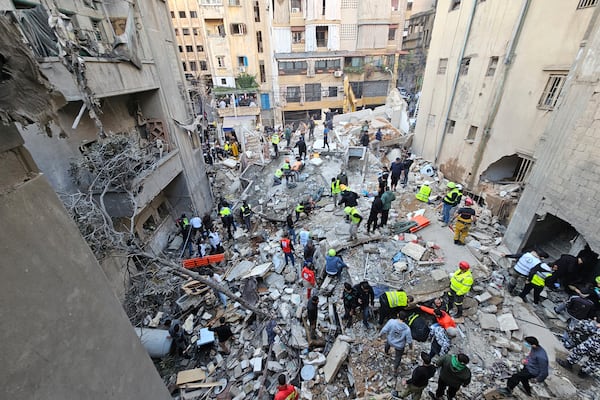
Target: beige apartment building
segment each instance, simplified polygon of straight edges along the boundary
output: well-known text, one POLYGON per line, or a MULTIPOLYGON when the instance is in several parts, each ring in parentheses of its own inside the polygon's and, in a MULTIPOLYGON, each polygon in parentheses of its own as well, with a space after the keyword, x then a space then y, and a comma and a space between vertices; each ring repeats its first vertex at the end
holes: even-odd
POLYGON ((274 114, 272 110, 273 98, 272 82, 273 78, 269 41, 269 20, 268 3, 255 0, 169 0, 169 6, 181 60, 190 90, 206 102, 212 101, 225 131, 240 124, 250 127, 261 121, 268 124, 273 124, 274 114), (242 82, 244 77, 253 76, 256 84, 249 87, 242 82), (224 107, 218 107, 222 100, 226 103, 224 107))
POLYGON ((597 0, 492 1, 470 0, 438 0, 413 145, 414 152, 434 162, 448 178, 464 184, 473 192, 478 193, 483 181, 525 181, 536 161, 535 150, 557 106, 561 92, 596 7, 597 0))

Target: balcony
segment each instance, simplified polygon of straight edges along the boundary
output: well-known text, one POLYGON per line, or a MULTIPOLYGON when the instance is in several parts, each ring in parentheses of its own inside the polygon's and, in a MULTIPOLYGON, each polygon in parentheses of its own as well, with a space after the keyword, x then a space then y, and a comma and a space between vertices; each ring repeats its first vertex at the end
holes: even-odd
POLYGON ((153 199, 157 197, 162 190, 179 174, 183 171, 183 167, 178 149, 174 149, 165 155, 159 160, 155 169, 147 171, 144 175, 138 177, 141 189, 136 197, 137 207, 136 214, 147 206, 153 199))
POLYGON ((223 117, 242 116, 255 116, 260 114, 260 107, 256 106, 237 106, 235 107, 217 108, 217 112, 219 117, 223 117))

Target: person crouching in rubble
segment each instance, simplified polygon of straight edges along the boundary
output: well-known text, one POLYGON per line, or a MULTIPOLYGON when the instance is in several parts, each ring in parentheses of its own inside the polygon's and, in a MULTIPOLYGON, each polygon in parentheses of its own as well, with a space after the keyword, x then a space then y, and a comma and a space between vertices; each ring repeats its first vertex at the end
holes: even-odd
POLYGON ((531 396, 531 388, 529 383, 530 379, 535 378, 536 382, 541 383, 548 377, 548 357, 546 351, 541 347, 537 338, 532 336, 524 337, 524 347, 529 350, 527 357, 522 361, 523 367, 520 371, 512 375, 508 379, 506 388, 502 388, 497 391, 502 394, 508 396, 512 395, 513 389, 520 383, 521 383, 525 392, 529 396, 531 396))
POLYGON ((169 320, 171 319, 165 321, 164 325, 168 328, 169 336, 172 340, 172 343, 170 353, 173 355, 183 356, 188 345, 187 338, 183 329, 181 325, 181 321, 177 319, 169 320))
POLYGON ((216 228, 217 227, 213 227, 208 237, 210 246, 211 246, 211 254, 221 254, 225 252, 224 248, 223 248, 221 240, 216 228))
POLYGON ((445 330, 440 324, 434 323, 436 324, 431 325, 429 335, 432 341, 430 350, 429 355, 432 359, 437 356, 444 356, 449 351, 451 344, 451 337, 455 337, 458 333, 458 329, 454 327, 449 327, 445 330))
POLYGON ((273 181, 273 186, 276 186, 281 184, 282 183, 282 179, 281 179, 284 174, 282 170, 280 168, 275 171, 273 181))
POLYGON ((230 352, 227 343, 232 336, 233 338, 233 333, 229 324, 226 323, 225 317, 221 317, 219 320, 220 325, 215 327, 208 327, 209 331, 213 331, 217 335, 218 341, 221 351, 225 354, 230 354, 230 352))
POLYGON ((389 291, 382 293, 379 297, 380 308, 379 309, 379 325, 382 326, 384 322, 391 318, 394 313, 407 309, 409 304, 413 302, 414 300, 413 296, 409 296, 403 291, 389 291))
POLYGON ((336 250, 332 248, 328 250, 326 258, 326 265, 325 270, 327 275, 332 276, 338 276, 341 272, 343 268, 347 268, 347 264, 343 261, 342 257, 337 255, 336 250))
POLYGON ((358 294, 355 288, 353 288, 351 284, 345 281, 342 296, 344 308, 345 313, 342 318, 343 321, 346 321, 346 328, 350 328, 352 325, 352 318, 358 305, 358 294))

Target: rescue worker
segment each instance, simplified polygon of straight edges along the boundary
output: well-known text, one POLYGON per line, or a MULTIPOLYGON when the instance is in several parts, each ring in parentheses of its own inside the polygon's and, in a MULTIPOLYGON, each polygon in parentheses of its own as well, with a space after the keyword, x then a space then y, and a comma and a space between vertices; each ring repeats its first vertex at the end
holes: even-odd
POLYGON ((532 268, 530 272, 528 277, 528 281, 519 295, 525 303, 527 300, 526 295, 533 289, 534 293, 534 304, 538 304, 540 299, 540 295, 544 288, 547 277, 548 279, 558 268, 558 266, 554 265, 551 267, 545 263, 540 263, 533 268, 532 268))
MULTIPOLYGON (((181 217, 176 220, 176 225, 180 228, 182 235, 186 232, 189 227, 190 223, 185 213, 181 215, 181 217)), ((185 239, 185 234, 184 237, 185 239)))
POLYGON ((459 261, 458 268, 452 275, 450 285, 450 289, 448 293, 449 301, 448 307, 450 311, 456 304, 457 312, 455 316, 457 318, 462 317, 463 309, 463 300, 465 295, 470 291, 473 284, 473 279, 469 263, 465 261, 459 261))
POLYGON ((303 250, 304 250, 304 263, 307 264, 312 264, 316 248, 312 240, 310 239, 309 239, 306 245, 303 250))
POLYGON ((284 174, 282 170, 279 168, 275 171, 274 176, 273 186, 279 185, 282 183, 282 179, 281 179, 284 174))
POLYGON ((325 270, 327 275, 332 276, 338 276, 343 268, 347 268, 347 265, 340 256, 337 255, 336 250, 332 248, 328 250, 326 258, 326 263, 325 270))
POLYGON ((282 167, 281 166, 281 170, 282 170, 286 180, 286 184, 289 183, 290 179, 293 181, 293 173, 291 169, 290 159, 286 158, 282 167))
POLYGON ((367 281, 364 281, 354 286, 354 291, 356 295, 357 305, 360 309, 362 314, 363 322, 364 327, 368 329, 370 326, 368 322, 374 302, 375 296, 373 288, 367 281))
POLYGON ((402 176, 400 180, 400 182, 404 189, 407 185, 409 172, 411 167, 414 162, 414 161, 410 152, 407 153, 407 158, 403 161, 402 170, 402 176))
POLYGON ((382 293, 379 297, 380 308, 379 309, 379 325, 383 325, 383 323, 391 317, 395 313, 406 309, 410 303, 414 301, 413 296, 409 296, 403 291, 389 291, 382 293))
POLYGON ((372 225, 372 231, 375 232, 375 230, 378 226, 377 222, 379 214, 381 214, 383 209, 383 204, 379 193, 374 199, 370 211, 369 217, 367 223, 367 234, 369 234, 372 225))
POLYGON ((448 182, 447 187, 447 191, 445 196, 442 201, 443 205, 442 214, 442 226, 447 226, 450 221, 450 212, 452 208, 459 204, 461 199, 462 195, 454 182, 448 182))
POLYGON ((316 281, 315 274, 312 263, 305 263, 301 272, 302 282, 303 282, 303 286, 307 288, 307 299, 310 299, 312 290, 316 285, 316 281))
POLYGON ((230 147, 232 155, 237 159, 239 155, 239 147, 238 142, 234 140, 231 145, 230 147))
POLYGON ((277 388, 277 392, 274 397, 274 400, 298 400, 300 396, 297 388, 290 384, 287 384, 287 380, 285 374, 281 374, 278 378, 279 385, 277 388))
POLYGON ((250 206, 248 205, 246 200, 244 200, 242 205, 240 208, 240 216, 241 218, 244 222, 246 229, 247 232, 250 232, 251 228, 251 220, 252 210, 250 206))
POLYGON ((291 141, 292 131, 291 127, 288 123, 284 131, 284 137, 286 141, 286 148, 290 148, 290 143, 291 141))
POLYGON ((587 375, 593 375, 600 371, 600 323, 593 320, 583 320, 578 323, 577 329, 585 331, 586 334, 579 336, 580 343, 575 342, 575 347, 573 347, 567 359, 556 359, 557 363, 568 370, 572 370, 573 366, 579 362, 583 357, 587 358, 581 366, 579 376, 584 377, 587 375))
POLYGON ((350 228, 349 230, 350 240, 357 240, 357 235, 358 229, 363 218, 359 213, 356 207, 350 207, 348 206, 343 210, 350 219, 350 228))
POLYGON ((293 252, 294 250, 293 244, 291 240, 289 238, 287 233, 284 233, 283 237, 280 241, 280 246, 284 254, 285 260, 285 267, 289 266, 288 265, 288 261, 291 261, 292 266, 295 267, 295 261, 293 252))
POLYGON ((386 186, 384 192, 381 197, 382 203, 381 219, 378 227, 382 227, 386 226, 388 219, 392 203, 396 198, 395 194, 392 192, 388 186, 386 186))
POLYGON ((275 158, 278 158, 279 154, 279 146, 280 138, 279 133, 275 131, 272 135, 271 137, 271 141, 275 155, 275 158))
POLYGON ((530 270, 540 263, 542 259, 546 258, 548 254, 540 250, 535 249, 528 252, 512 254, 509 255, 503 254, 504 257, 511 258, 517 258, 518 260, 514 266, 514 267, 509 270, 510 278, 507 288, 511 294, 516 288, 520 281, 524 281, 529 275, 530 270))
POLYGON ((389 177, 389 171, 388 167, 384 166, 382 170, 378 175, 378 190, 379 194, 383 194, 385 191, 389 177))
POLYGON ((431 193, 430 183, 429 181, 425 181, 421 186, 418 193, 415 195, 416 199, 422 202, 429 203, 429 197, 431 193))
POLYGON ((530 351, 523 363, 523 368, 518 372, 509 377, 508 379, 506 388, 499 389, 500 393, 507 396, 511 396, 514 388, 520 383, 521 383, 525 392, 529 396, 531 396, 531 388, 529 382, 531 379, 535 378, 536 382, 541 383, 547 378, 549 372, 548 367, 549 362, 546 351, 541 347, 537 338, 532 336, 524 337, 524 347, 530 351))
POLYGON ((436 361, 436 365, 441 368, 438 380, 438 386, 435 393, 429 392, 430 396, 435 400, 441 400, 447 389, 447 400, 453 400, 461 386, 467 386, 471 381, 471 372, 467 365, 470 361, 469 357, 462 353, 457 354, 459 355, 451 355, 449 354, 436 361))
POLYGON ((343 321, 346 321, 346 328, 350 328, 352 325, 352 316, 354 315, 356 307, 358 307, 358 296, 356 288, 353 288, 351 284, 345 281, 342 296, 344 308, 345 313, 342 318, 343 321))
POLYGON ((338 206, 338 197, 341 192, 340 184, 340 180, 336 177, 331 178, 331 195, 333 199, 334 206, 338 206))
POLYGON ((319 300, 318 296, 312 296, 307 304, 307 316, 309 323, 311 339, 316 339, 316 329, 318 317, 318 308, 319 300))
POLYGON ((403 163, 400 158, 401 157, 397 157, 394 162, 392 162, 390 166, 391 176, 391 184, 390 186, 392 191, 395 191, 397 187, 398 182, 400 179, 402 173, 403 167, 403 163))
POLYGON ((233 239, 233 236, 232 229, 235 225, 234 226, 233 216, 231 212, 231 210, 227 204, 220 209, 219 214, 221 218, 223 224, 228 233, 228 235, 229 239, 233 239))
POLYGON ((300 216, 301 213, 305 213, 307 216, 308 218, 309 214, 309 210, 307 207, 305 201, 298 203, 295 208, 296 222, 299 220, 300 216))
POLYGON ((476 222, 476 214, 474 209, 472 208, 473 204, 473 200, 468 196, 465 200, 465 207, 459 208, 456 213, 456 221, 454 225, 454 244, 461 245, 465 245, 465 238, 467 237, 472 223, 476 222))
POLYGON ((406 312, 398 312, 396 319, 389 319, 379 334, 379 337, 386 335, 386 343, 384 349, 386 355, 389 351, 390 347, 393 347, 395 351, 393 370, 394 375, 397 375, 398 371, 405 348, 408 345, 413 348, 411 331, 408 325, 404 322, 406 319, 406 312))
POLYGON ((231 147, 229 141, 226 141, 223 147, 223 149, 228 156, 231 154, 231 147))
POLYGON ((296 243, 297 243, 301 245, 303 249, 307 245, 309 240, 311 239, 310 236, 311 235, 310 231, 303 229, 301 229, 296 238, 296 243))
POLYGON ((303 136, 301 135, 299 139, 295 145, 295 147, 298 147, 299 154, 300 158, 304 159, 306 158, 307 150, 307 146, 303 136))
POLYGON ((350 190, 346 185, 342 184, 340 184, 341 194, 341 198, 338 204, 339 205, 344 204, 345 207, 355 207, 359 204, 358 203, 357 201, 359 197, 358 194, 350 190))

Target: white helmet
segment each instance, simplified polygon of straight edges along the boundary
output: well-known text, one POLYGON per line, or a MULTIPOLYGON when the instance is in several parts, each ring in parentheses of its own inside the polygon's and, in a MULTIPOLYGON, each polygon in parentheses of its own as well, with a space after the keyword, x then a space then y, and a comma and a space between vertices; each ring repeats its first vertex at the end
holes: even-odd
POLYGON ((424 180, 423 185, 429 186, 431 183, 430 181, 425 181, 424 180))

